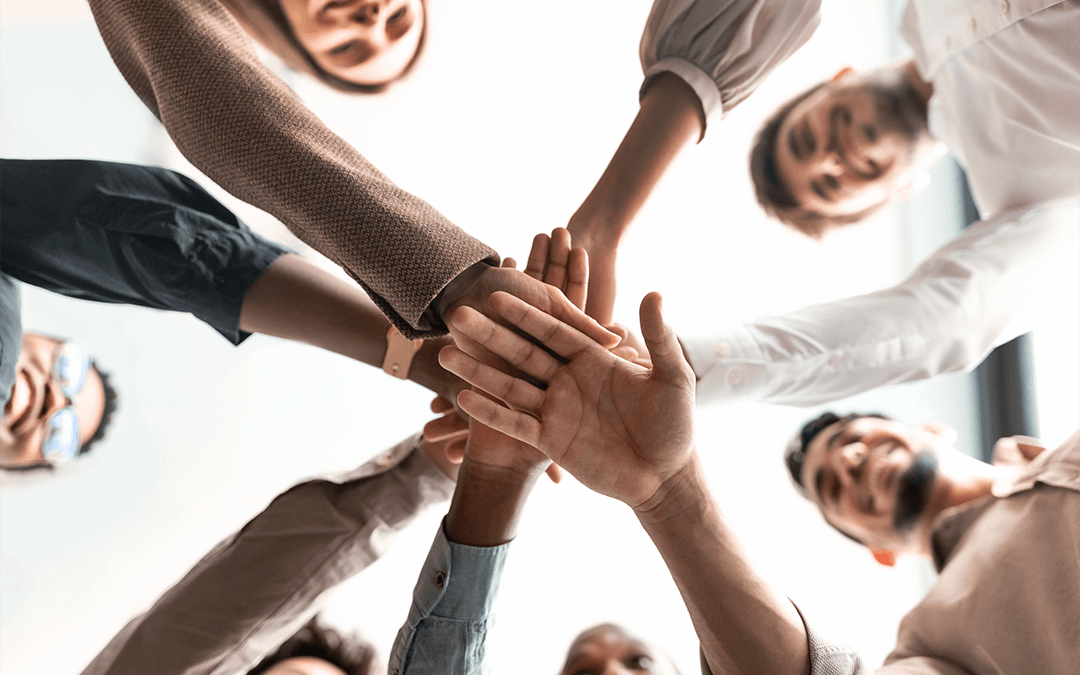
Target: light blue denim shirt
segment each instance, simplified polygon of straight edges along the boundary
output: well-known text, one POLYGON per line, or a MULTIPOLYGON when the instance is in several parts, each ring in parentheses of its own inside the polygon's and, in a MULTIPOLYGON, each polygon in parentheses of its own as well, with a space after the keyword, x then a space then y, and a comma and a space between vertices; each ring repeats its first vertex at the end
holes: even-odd
POLYGON ((493 609, 510 544, 493 547, 476 547, 452 543, 448 541, 441 525, 415 587, 408 619, 399 632, 392 650, 388 670, 389 675, 482 675, 488 673, 485 644, 488 632, 493 620, 493 609))

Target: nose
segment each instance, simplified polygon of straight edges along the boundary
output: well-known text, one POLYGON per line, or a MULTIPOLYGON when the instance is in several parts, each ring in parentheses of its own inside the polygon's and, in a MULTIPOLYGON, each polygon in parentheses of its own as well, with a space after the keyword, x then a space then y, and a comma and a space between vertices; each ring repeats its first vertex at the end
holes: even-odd
POLYGON ((378 21, 378 17, 381 9, 381 2, 362 2, 353 14, 351 18, 358 23, 365 25, 373 25, 378 21))
POLYGON ((859 481, 868 452, 865 444, 861 442, 854 442, 844 445, 836 455, 839 466, 835 467, 842 483, 848 485, 854 484, 859 481))
POLYGON ((46 383, 44 391, 44 399, 41 411, 41 418, 46 419, 50 415, 68 405, 68 400, 57 383, 50 378, 46 383))

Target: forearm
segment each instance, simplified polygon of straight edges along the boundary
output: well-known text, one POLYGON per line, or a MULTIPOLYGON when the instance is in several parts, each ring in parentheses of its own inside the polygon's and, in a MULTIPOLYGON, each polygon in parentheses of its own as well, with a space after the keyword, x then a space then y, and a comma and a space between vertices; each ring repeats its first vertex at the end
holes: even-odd
POLYGON ((440 332, 424 313, 442 287, 470 265, 495 253, 457 228, 428 204, 400 189, 325 125, 299 101, 293 92, 262 65, 241 28, 216 0, 165 0, 147 3, 134 0, 90 0, 103 39, 119 69, 146 105, 160 118, 181 151, 199 169, 234 195, 273 214, 307 243, 334 260, 367 289, 402 332, 413 337, 440 332))
POLYGON ((467 451, 459 472, 457 485, 445 523, 447 537, 450 542, 477 547, 490 547, 505 544, 514 538, 529 495, 542 471, 538 470, 529 473, 525 473, 512 469, 481 464, 472 460, 467 451))
MULTIPOLYGON (((306 343, 378 367, 382 366, 387 348, 387 333, 390 323, 361 289, 306 261, 298 255, 291 254, 279 257, 248 290, 244 297, 240 317, 240 330, 306 343)), ((424 343, 414 357, 409 372, 409 378, 442 396, 461 388, 453 385, 456 379, 437 364, 437 351, 445 342, 424 343)))
POLYGON ((714 673, 761 673, 798 675, 809 672, 810 665, 806 630, 800 616, 788 600, 773 589, 756 573, 735 534, 730 530, 706 485, 696 453, 691 463, 668 483, 662 499, 642 506, 635 514, 663 557, 688 609, 708 664, 714 673))
POLYGON ((908 279, 893 288, 757 320, 702 340, 684 335, 683 343, 698 379, 699 402, 750 400, 793 405, 815 405, 887 385, 922 379, 975 367, 993 347, 1027 330, 1033 303, 1043 297, 1056 272, 1077 266, 1079 208, 1074 201, 1044 205, 1000 216, 972 226, 925 261, 908 279))
POLYGON ((219 545, 158 600, 148 612, 130 623, 84 671, 84 675, 139 675, 146 673, 195 675, 216 672, 247 672, 259 658, 293 634, 312 614, 317 597, 365 568, 382 554, 390 537, 406 526, 423 507, 447 499, 453 483, 418 450, 415 437, 395 447, 390 453, 360 468, 351 480, 339 484, 323 480, 305 482, 282 494, 234 536, 219 545), (386 471, 384 464, 400 460, 400 464, 386 471))

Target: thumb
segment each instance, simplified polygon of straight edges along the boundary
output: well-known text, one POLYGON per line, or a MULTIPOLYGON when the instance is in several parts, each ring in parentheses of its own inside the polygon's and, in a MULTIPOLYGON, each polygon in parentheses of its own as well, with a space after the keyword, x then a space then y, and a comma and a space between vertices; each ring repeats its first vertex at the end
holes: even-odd
POLYGON ((651 292, 642 301, 639 313, 642 336, 650 355, 654 371, 666 378, 684 378, 690 367, 684 357, 681 345, 672 329, 664 323, 662 312, 662 298, 659 293, 651 292))

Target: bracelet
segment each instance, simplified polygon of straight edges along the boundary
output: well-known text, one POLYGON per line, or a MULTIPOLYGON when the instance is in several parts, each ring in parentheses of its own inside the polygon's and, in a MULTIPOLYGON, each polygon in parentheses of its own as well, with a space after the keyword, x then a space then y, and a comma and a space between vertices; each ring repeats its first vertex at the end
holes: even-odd
POLYGON ((401 335, 397 328, 391 327, 387 333, 387 347, 383 363, 384 372, 400 379, 407 379, 414 354, 419 350, 422 344, 422 340, 410 340, 401 335))

